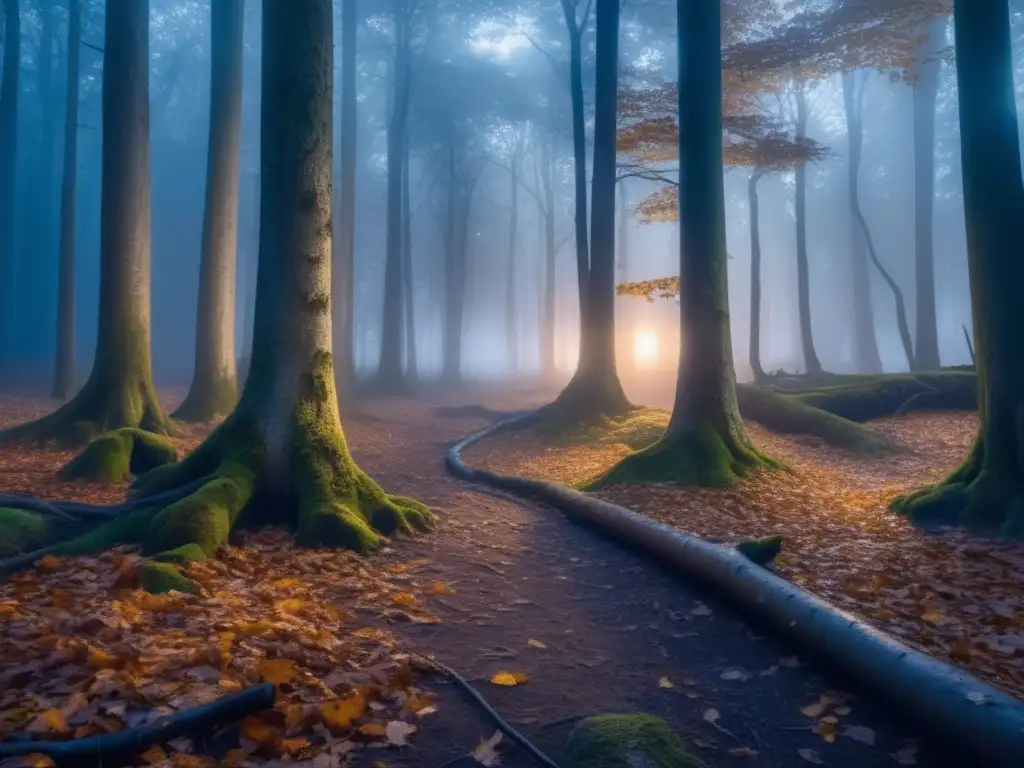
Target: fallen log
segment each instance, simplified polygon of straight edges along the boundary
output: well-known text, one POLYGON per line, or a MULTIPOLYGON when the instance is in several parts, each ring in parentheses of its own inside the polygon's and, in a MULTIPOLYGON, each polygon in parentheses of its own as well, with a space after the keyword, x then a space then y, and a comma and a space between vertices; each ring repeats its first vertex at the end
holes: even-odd
POLYGON ((211 703, 161 718, 147 725, 118 732, 62 742, 32 740, 19 742, 0 742, 0 758, 39 754, 49 756, 59 768, 98 768, 129 764, 140 754, 155 744, 162 744, 177 738, 213 731, 216 726, 242 719, 250 714, 274 707, 275 687, 273 683, 264 683, 221 698, 211 703))
POLYGON ((909 721, 969 760, 968 764, 999 768, 1018 768, 1024 764, 1024 703, 959 669, 912 648, 751 562, 738 550, 693 537, 618 506, 559 485, 528 478, 502 475, 466 465, 460 455, 466 448, 500 430, 516 426, 534 417, 530 412, 493 425, 462 440, 446 453, 446 467, 454 476, 551 505, 577 521, 583 522, 660 560, 682 574, 711 586, 760 622, 857 683, 909 721))

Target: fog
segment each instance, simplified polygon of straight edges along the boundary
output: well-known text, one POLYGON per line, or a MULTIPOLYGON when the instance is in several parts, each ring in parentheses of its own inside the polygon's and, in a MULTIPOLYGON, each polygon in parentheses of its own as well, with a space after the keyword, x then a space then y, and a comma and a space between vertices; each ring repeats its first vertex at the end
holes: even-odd
MULTIPOLYGON (((557 257, 556 366, 566 376, 574 365, 578 337, 567 38, 557 2, 498 2, 456 5, 419 0, 412 24, 409 130, 409 185, 412 334, 419 376, 436 376, 442 365, 446 182, 449 137, 460 160, 477 174, 469 218, 463 373, 468 379, 530 377, 540 373, 544 270, 544 230, 541 144, 550 143, 557 257), (514 239, 511 168, 518 167, 514 239)), ((154 375, 160 385, 186 385, 192 370, 209 117, 210 65, 209 3, 190 0, 153 0, 151 13, 152 269, 152 339, 154 375)), ((55 3, 50 86, 43 75, 44 0, 23 0, 15 275, 8 306, 14 333, 3 377, 10 381, 42 381, 51 377, 56 339, 57 241, 64 104, 67 11, 64 3, 55 3)), ((808 136, 828 148, 829 156, 807 166, 807 233, 814 340, 824 368, 836 372, 855 371, 850 253, 854 237, 846 183, 847 141, 839 74, 810 82, 808 136)), ((386 6, 365 3, 358 34, 358 145, 354 353, 360 371, 373 372, 381 346, 387 218, 387 127, 394 68, 394 32, 386 6)), ((886 72, 866 72, 860 200, 880 258, 905 295, 912 334, 915 322, 913 121, 911 86, 886 72)), ((943 365, 971 362, 963 328, 971 325, 960 179, 955 66, 948 58, 942 65, 936 108, 934 232, 936 319, 943 365)), ((83 378, 91 361, 97 332, 103 6, 98 0, 84 4, 79 130, 76 303, 76 358, 83 378)), ((765 370, 802 371, 796 288, 794 172, 767 174, 759 186, 763 271, 762 362, 765 370)), ((258 229, 260 90, 260 3, 246 4, 242 147, 238 237, 237 352, 244 359, 251 336, 258 229)), ((617 298, 620 368, 628 389, 638 378, 675 376, 678 309, 673 299, 617 298)), ((618 182, 626 203, 618 281, 635 281, 678 275, 678 223, 646 220, 633 207, 662 185, 633 176, 618 182)), ((624 4, 620 60, 621 78, 675 79, 674 3, 639 1, 624 4)), ((730 295, 734 352, 740 379, 748 378, 750 239, 746 167, 726 171, 730 295)), ((906 370, 891 292, 874 266, 870 268, 871 296, 880 357, 887 371, 906 370)), ((584 34, 584 84, 589 104, 593 88, 593 22, 584 34)), ((339 138, 340 35, 336 30, 335 144, 339 138)), ((792 127, 792 105, 783 108, 783 122, 792 127)))

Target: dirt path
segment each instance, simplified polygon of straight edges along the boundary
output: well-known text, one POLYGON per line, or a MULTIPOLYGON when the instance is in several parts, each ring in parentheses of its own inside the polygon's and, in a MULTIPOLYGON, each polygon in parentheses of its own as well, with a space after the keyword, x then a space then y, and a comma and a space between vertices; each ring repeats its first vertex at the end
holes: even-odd
MULTIPOLYGON (((346 429, 358 462, 391 491, 414 495, 439 509, 443 526, 434 536, 396 544, 386 556, 397 561, 422 561, 411 570, 411 579, 446 581, 456 593, 430 599, 431 610, 442 619, 438 624, 397 624, 391 629, 473 680, 495 708, 555 758, 576 718, 602 712, 643 711, 664 716, 710 766, 792 767, 816 762, 837 768, 903 765, 939 766, 941 762, 922 742, 915 753, 909 734, 876 706, 835 690, 844 683, 794 661, 793 651, 760 634, 713 597, 554 512, 488 494, 447 477, 441 461, 446 446, 486 423, 486 418, 438 413, 435 407, 404 401, 367 403, 365 418, 350 420, 346 429), (799 711, 829 693, 839 736, 826 738, 808 729, 815 722, 799 711), (498 671, 523 672, 530 678, 526 684, 504 689, 487 682, 498 671), (874 736, 873 746, 843 735, 849 725, 857 737, 874 736), (706 720, 709 709, 719 712, 717 728, 706 720)), ((441 683, 440 713, 421 733, 415 751, 388 764, 433 767, 467 752, 494 727, 452 687, 441 683)), ((503 764, 514 767, 532 765, 523 754, 511 754, 503 764)), ((499 410, 512 402, 482 402, 499 410)), ((470 759, 452 765, 474 765, 470 759)))

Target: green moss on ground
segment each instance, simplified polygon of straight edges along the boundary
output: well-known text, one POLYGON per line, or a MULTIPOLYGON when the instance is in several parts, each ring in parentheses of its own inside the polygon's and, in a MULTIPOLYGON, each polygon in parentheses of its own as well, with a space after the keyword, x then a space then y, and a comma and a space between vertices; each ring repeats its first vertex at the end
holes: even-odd
POLYGON ((0 558, 8 557, 31 551, 46 545, 51 537, 51 520, 42 515, 27 511, 7 508, 0 508, 0 558))
POLYGON ((781 394, 749 385, 737 386, 737 398, 742 416, 758 423, 770 430, 778 433, 808 435, 820 438, 828 444, 866 454, 875 454, 895 451, 894 447, 869 428, 808 404, 795 395, 781 394))
POLYGON ((572 730, 559 764, 564 768, 702 768, 703 762, 688 753, 683 743, 672 731, 666 721, 661 718, 644 714, 614 714, 585 718, 572 730))
POLYGON ((118 483, 133 475, 139 475, 161 466, 177 461, 177 451, 172 442, 165 437, 134 428, 123 428, 104 434, 90 442, 82 452, 59 470, 58 477, 67 480, 83 479, 105 483, 118 483))
POLYGON ((656 442, 664 432, 671 414, 665 409, 641 408, 619 417, 599 416, 589 421, 569 424, 543 420, 536 423, 533 428, 538 437, 544 442, 557 445, 625 445, 634 450, 645 448, 656 442))
POLYGON ((187 593, 198 593, 199 589, 197 584, 185 575, 181 567, 175 564, 150 560, 143 560, 135 565, 135 573, 141 587, 144 591, 155 594, 177 591, 187 593))
POLYGON ((651 446, 627 456, 605 473, 582 486, 584 490, 595 491, 616 485, 633 484, 670 483, 705 487, 726 488, 731 487, 750 471, 756 469, 781 469, 784 465, 751 447, 724 437, 710 427, 698 426, 681 435, 666 436, 651 446))

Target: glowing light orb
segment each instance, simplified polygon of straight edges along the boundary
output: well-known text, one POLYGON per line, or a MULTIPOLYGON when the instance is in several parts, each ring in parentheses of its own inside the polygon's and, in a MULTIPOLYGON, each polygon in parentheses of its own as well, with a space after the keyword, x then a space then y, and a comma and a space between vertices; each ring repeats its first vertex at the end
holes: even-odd
POLYGON ((640 330, 635 333, 634 350, 634 357, 635 363, 638 368, 644 368, 648 369, 657 367, 659 359, 660 346, 658 334, 654 331, 640 330))

